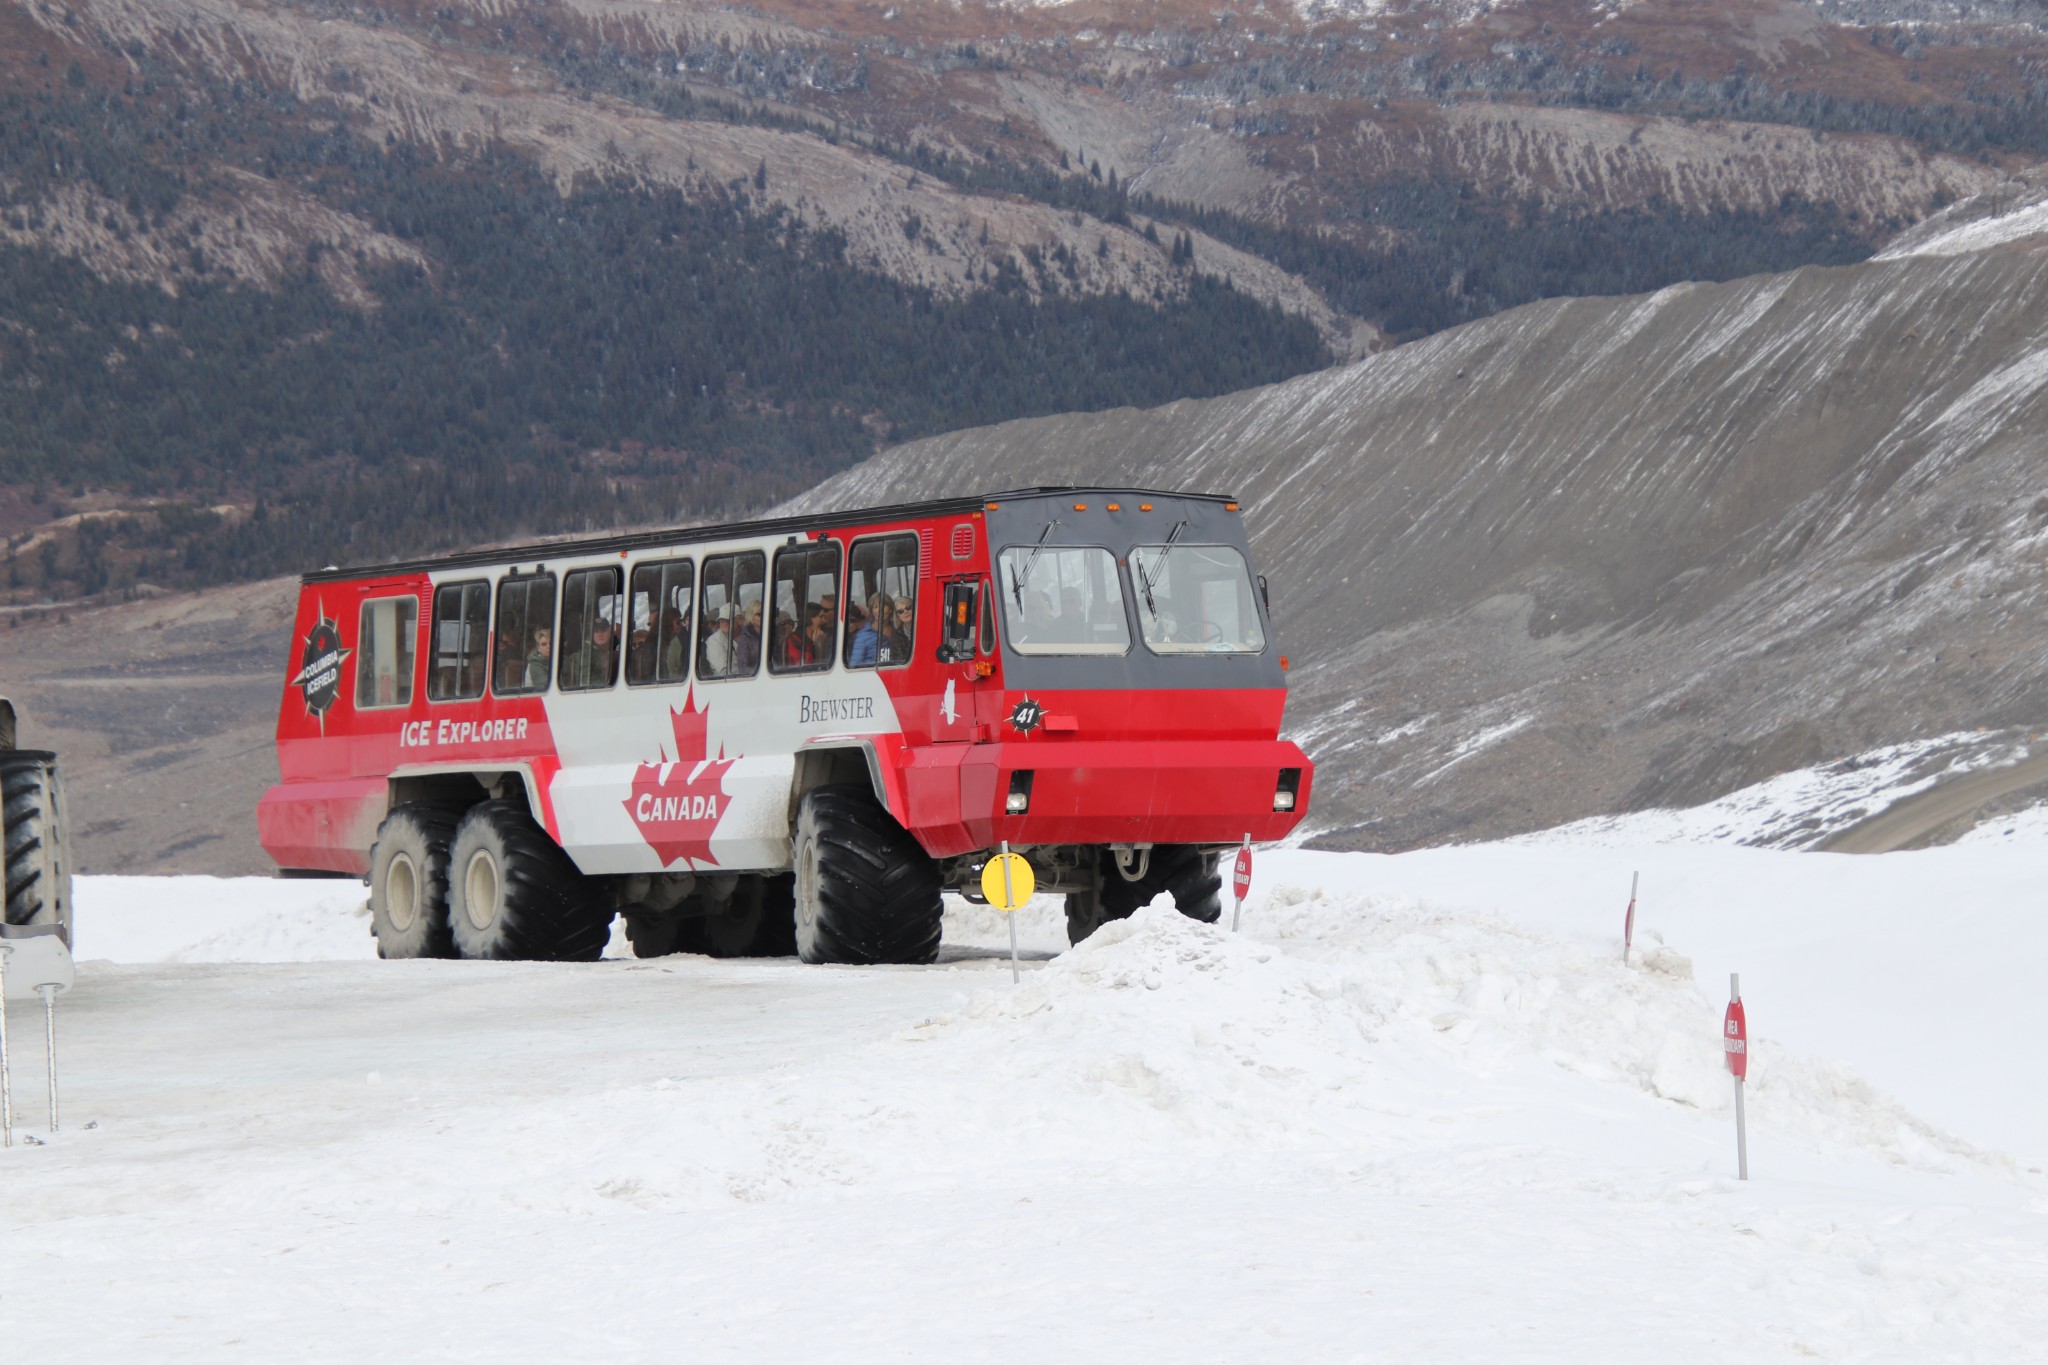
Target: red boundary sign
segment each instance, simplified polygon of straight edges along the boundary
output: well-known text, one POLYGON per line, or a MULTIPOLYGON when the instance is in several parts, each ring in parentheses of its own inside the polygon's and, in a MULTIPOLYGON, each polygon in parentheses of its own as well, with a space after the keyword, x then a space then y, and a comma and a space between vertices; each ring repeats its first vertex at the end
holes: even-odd
POLYGON ((1738 1079, 1745 1078, 1748 1061, 1745 1011, 1740 999, 1730 1001, 1724 1018, 1723 1035, 1724 1050, 1730 1071, 1738 1079))
POLYGON ((1234 865, 1233 880, 1235 895, 1237 899, 1241 900, 1246 897, 1250 889, 1252 873, 1252 851, 1247 845, 1238 850, 1234 865))

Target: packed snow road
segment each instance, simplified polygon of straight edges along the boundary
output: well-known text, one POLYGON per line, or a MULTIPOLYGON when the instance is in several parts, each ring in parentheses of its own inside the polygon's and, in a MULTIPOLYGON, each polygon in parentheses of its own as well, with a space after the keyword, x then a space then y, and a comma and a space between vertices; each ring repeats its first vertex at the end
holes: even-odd
MULTIPOLYGON (((1051 905, 1025 911, 1026 979, 1013 988, 995 914, 956 906, 938 967, 864 970, 681 957, 575 966, 376 961, 347 884, 90 878, 81 885, 81 983, 61 1008, 66 1127, 47 1145, 0 1153, 0 1334, 10 1358, 667 1359, 1260 1360, 2043 1359, 2048 1310, 2048 1140, 2035 1080, 2044 933, 2022 893, 2048 868, 2048 845, 1853 858, 1704 848, 1486 847, 1401 856, 1267 854, 1238 936, 1154 907, 1063 955, 1051 905), (1742 969, 1757 1049, 1750 1094, 1753 1181, 1738 1185, 1716 1028, 1729 965, 1742 969), (1639 957, 1619 962, 1620 914, 1633 867, 1646 873, 1639 957)), ((41 1136, 39 1051, 16 1036, 16 1114, 41 1136)))

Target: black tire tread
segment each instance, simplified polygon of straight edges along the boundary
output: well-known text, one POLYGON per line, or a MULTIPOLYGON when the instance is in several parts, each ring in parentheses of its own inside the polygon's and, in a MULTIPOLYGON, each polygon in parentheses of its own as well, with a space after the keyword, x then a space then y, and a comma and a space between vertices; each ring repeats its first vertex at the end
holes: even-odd
POLYGON ((1164 891, 1171 894, 1180 913, 1199 922, 1214 923, 1220 918, 1222 906, 1222 881, 1218 856, 1191 845, 1158 845, 1152 849, 1146 875, 1137 882, 1126 881, 1116 870, 1113 855, 1103 853, 1102 890, 1102 922, 1127 917, 1164 891))
POLYGON ((852 784, 834 784, 813 789, 804 797, 804 810, 816 830, 819 898, 815 949, 806 961, 857 964, 924 964, 936 961, 941 939, 943 908, 940 868, 908 832, 877 804, 868 788, 852 784))
MULTIPOLYGON (((450 905, 449 872, 452 846, 461 813, 433 806, 406 804, 394 808, 378 828, 377 843, 383 843, 389 831, 397 831, 394 822, 412 822, 426 856, 423 867, 422 914, 428 914, 430 923, 425 945, 418 957, 443 959, 456 957, 449 921, 450 905), (426 908, 438 904, 438 917, 426 908)), ((378 945, 379 958, 387 957, 385 945, 380 938, 378 945)))
MULTIPOLYGON (((561 847, 532 821, 523 801, 497 799, 473 807, 463 820, 490 821, 503 851, 500 868, 505 906, 503 934, 487 956, 497 960, 597 961, 609 941, 611 915, 561 847)), ((452 869, 451 876, 462 876, 461 869, 452 869)))
POLYGON ((72 936, 63 793, 54 753, 37 750, 0 750, 0 828, 4 828, 4 843, 0 843, 0 896, 5 922, 12 925, 57 923, 68 945, 72 936))

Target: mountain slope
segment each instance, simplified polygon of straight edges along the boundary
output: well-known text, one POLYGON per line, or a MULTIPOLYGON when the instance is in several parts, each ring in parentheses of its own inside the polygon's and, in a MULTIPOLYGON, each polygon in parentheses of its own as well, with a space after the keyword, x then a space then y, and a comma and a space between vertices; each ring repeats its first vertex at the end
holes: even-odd
POLYGON ((1380 847, 1501 834, 1608 810, 1700 801, 1774 772, 1897 741, 1983 727, 2029 727, 2048 715, 2048 687, 2039 674, 2048 495, 2041 471, 2048 420, 2048 252, 2021 242, 1956 255, 1916 256, 1619 298, 1538 303, 1336 370, 1218 399, 1014 423, 911 443, 830 481, 796 503, 810 508, 1039 483, 1102 482, 1228 490, 1242 497, 1294 667, 1293 723, 1322 766, 1314 822, 1331 842, 1380 847))

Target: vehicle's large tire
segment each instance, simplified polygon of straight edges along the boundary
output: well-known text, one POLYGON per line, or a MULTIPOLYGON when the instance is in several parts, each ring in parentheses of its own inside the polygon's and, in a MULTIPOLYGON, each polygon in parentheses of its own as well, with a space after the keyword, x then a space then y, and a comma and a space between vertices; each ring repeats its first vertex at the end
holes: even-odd
POLYGON ((1146 874, 1136 882, 1125 880, 1116 869, 1113 854, 1103 853, 1099 914, 1093 917, 1082 898, 1069 894, 1067 901, 1070 942, 1077 943, 1106 921, 1129 917, 1136 909, 1149 903, 1163 891, 1171 894, 1180 913, 1201 922, 1214 923, 1219 919, 1222 907, 1222 879, 1219 868, 1219 855, 1186 845, 1159 845, 1152 848, 1146 874))
POLYGON ((789 957, 797 954, 795 915, 794 875, 789 873, 763 875, 759 880, 761 891, 762 917, 751 955, 765 957, 789 957))
POLYGON ((371 854, 369 906, 379 957, 388 959, 447 958, 455 956, 449 917, 449 872, 451 848, 458 821, 457 813, 427 806, 400 805, 382 821, 371 854))
POLYGON ((1064 899, 1065 912, 1070 945, 1079 944, 1100 927, 1104 919, 1102 894, 1098 891, 1083 893, 1068 893, 1064 899))
POLYGON ((558 846, 528 815, 523 802, 494 799, 471 808, 457 827, 450 858, 450 924, 456 951, 466 959, 568 961, 597 961, 608 941, 612 909, 558 846))
POLYGON ((849 783, 818 787, 803 796, 793 842, 796 953, 807 963, 892 964, 933 962, 938 954, 942 921, 941 876, 938 866, 909 833, 880 806, 867 788, 849 783))
POLYGON ((682 950, 679 946, 679 932, 684 922, 673 914, 630 910, 624 912, 627 937, 637 958, 646 959, 669 955, 682 950))
POLYGON ((73 911, 68 823, 56 756, 46 751, 12 750, 0 752, 0 898, 4 898, 4 920, 9 925, 55 924, 68 948, 73 942, 73 911))

